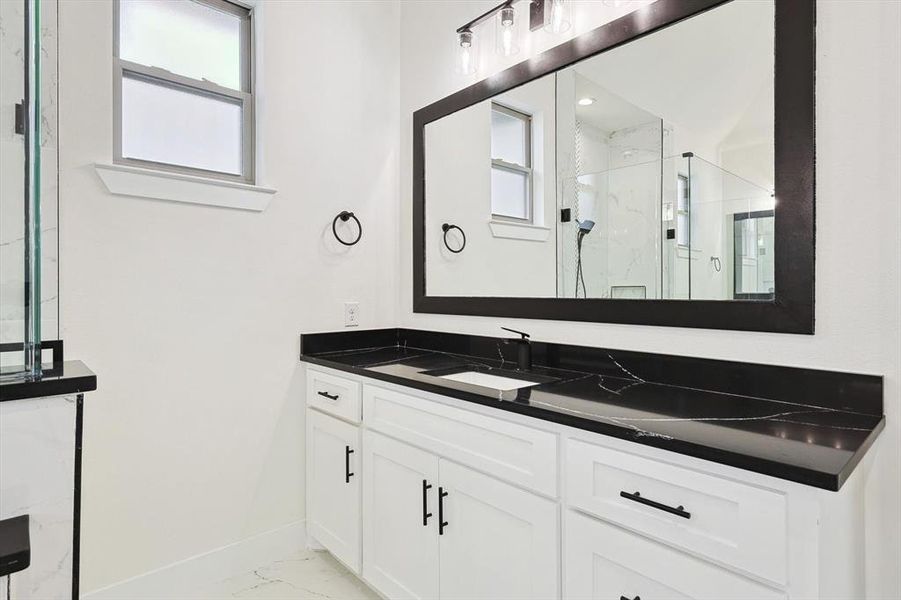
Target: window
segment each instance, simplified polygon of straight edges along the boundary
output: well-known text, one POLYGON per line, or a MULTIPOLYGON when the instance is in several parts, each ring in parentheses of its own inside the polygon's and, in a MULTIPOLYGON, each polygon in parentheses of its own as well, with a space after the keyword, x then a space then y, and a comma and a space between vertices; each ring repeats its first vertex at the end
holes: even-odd
POLYGON ((115 55, 115 140, 114 159, 116 163, 251 183, 254 179, 254 157, 251 30, 251 10, 224 0, 119 0, 117 4, 115 55))
POLYGON ((679 246, 690 246, 690 188, 688 176, 679 173, 678 177, 676 229, 676 239, 679 246))
POLYGON ((531 222, 532 218, 532 118, 528 115, 497 104, 492 104, 491 123, 491 205, 492 217, 520 221, 531 222))

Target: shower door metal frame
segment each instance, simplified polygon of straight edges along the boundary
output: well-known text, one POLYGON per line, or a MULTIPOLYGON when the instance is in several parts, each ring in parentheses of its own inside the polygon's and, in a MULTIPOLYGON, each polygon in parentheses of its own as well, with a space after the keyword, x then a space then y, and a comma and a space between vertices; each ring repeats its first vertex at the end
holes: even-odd
POLYGON ((724 4, 733 0, 659 0, 577 37, 416 111, 413 116, 413 312, 423 313, 522 318, 806 334, 814 334, 815 316, 815 0, 775 0, 774 78, 775 96, 775 215, 775 297, 768 300, 659 300, 429 296, 426 287, 426 242, 427 235, 425 215, 425 125, 524 84, 724 4))

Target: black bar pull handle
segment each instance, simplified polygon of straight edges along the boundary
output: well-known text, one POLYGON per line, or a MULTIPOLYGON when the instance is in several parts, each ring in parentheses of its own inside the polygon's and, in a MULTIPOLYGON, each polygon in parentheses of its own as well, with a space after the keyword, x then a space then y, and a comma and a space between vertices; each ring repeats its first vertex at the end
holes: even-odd
POLYGON ((431 512, 428 512, 428 490, 432 488, 432 485, 427 482, 424 478, 422 481, 422 494, 423 526, 428 526, 428 519, 433 516, 431 512))
POLYGON ((443 487, 439 487, 439 505, 438 509, 439 527, 439 535, 444 535, 444 528, 450 524, 444 520, 444 498, 448 496, 448 492, 445 491, 443 487))
POLYGON ((330 400, 338 400, 339 396, 338 394, 329 394, 328 392, 324 391, 318 391, 317 394, 330 400))
POLYGON ((350 456, 355 451, 348 446, 345 446, 345 483, 350 483, 350 478, 355 474, 350 471, 350 456))
POLYGON ((620 600, 641 600, 640 596, 635 596, 635 597, 631 599, 625 596, 621 595, 620 600))
POLYGON ((683 506, 673 507, 642 497, 638 491, 630 493, 621 490, 620 496, 629 500, 664 511, 677 516, 688 519, 691 517, 691 513, 685 511, 683 506))

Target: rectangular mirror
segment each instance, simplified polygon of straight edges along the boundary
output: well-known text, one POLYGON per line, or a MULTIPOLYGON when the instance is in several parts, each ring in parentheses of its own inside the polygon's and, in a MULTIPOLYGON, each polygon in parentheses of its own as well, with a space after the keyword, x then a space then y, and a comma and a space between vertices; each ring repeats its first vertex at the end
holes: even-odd
POLYGON ((813 2, 784 0, 679 1, 660 0, 421 110, 414 115, 414 311, 808 333, 813 333, 813 2))

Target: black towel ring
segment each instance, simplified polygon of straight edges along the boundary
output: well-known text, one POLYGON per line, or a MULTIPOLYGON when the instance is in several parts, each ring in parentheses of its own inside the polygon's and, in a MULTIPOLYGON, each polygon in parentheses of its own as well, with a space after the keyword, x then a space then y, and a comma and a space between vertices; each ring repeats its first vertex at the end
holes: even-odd
POLYGON ((352 246, 358 243, 362 236, 362 226, 359 220, 353 212, 343 211, 334 218, 332 225, 332 230, 335 237, 340 243, 346 246, 352 246), (358 233, 354 241, 348 242, 340 238, 336 230, 336 226, 339 219, 343 222, 346 222, 352 218, 356 223, 358 228, 358 233))
POLYGON ((459 226, 451 224, 445 223, 442 226, 443 236, 443 240, 444 244, 449 251, 453 253, 458 253, 462 252, 466 245, 466 237, 465 233, 459 226), (458 230, 462 236, 463 242, 459 249, 453 249, 448 243, 447 236, 448 232, 453 229, 458 230))

